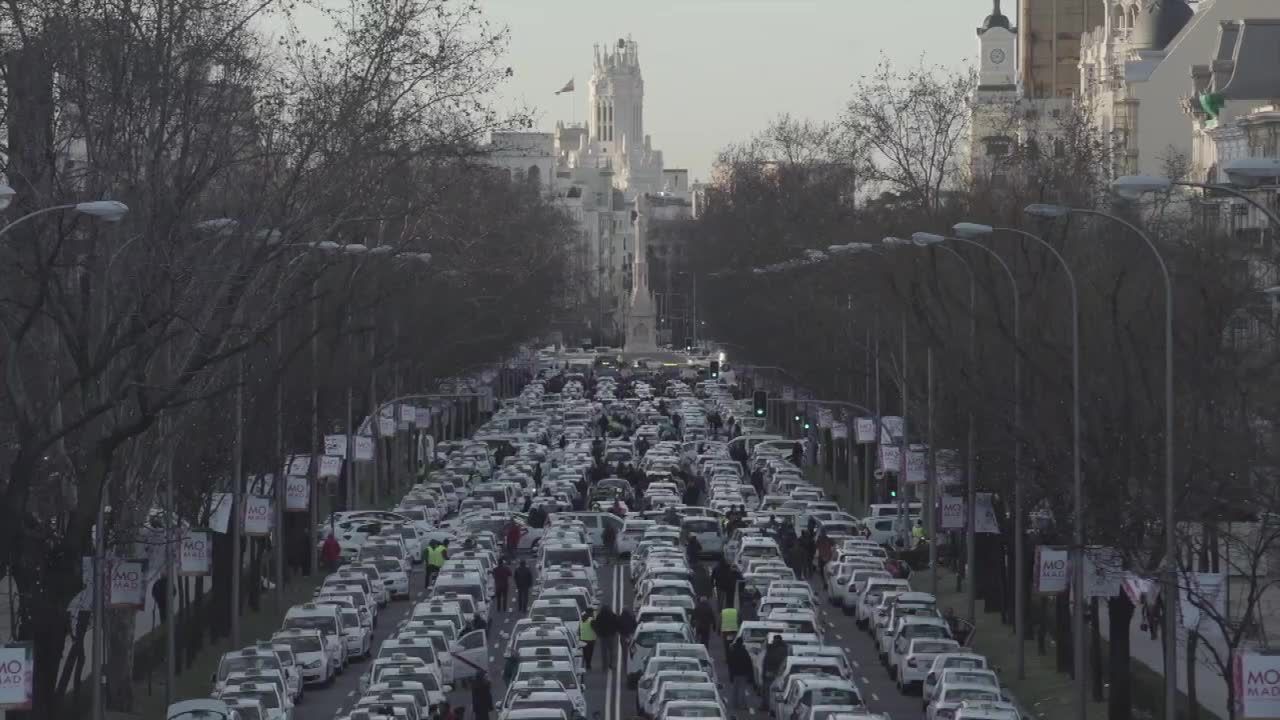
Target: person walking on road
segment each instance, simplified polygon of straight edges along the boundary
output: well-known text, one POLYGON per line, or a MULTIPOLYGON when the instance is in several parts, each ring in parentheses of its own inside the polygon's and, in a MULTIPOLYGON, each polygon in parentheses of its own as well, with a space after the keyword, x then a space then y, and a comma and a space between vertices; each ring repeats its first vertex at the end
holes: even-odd
POLYGON ((498 612, 504 612, 508 610, 509 583, 512 576, 512 571, 508 566, 505 560, 501 560, 492 572, 494 581, 495 596, 498 612))
POLYGON ((762 701, 762 708, 768 709, 767 701, 769 696, 770 688, 789 655, 789 651, 787 645, 780 634, 773 634, 771 640, 766 649, 763 661, 762 676, 762 684, 760 690, 762 701))
POLYGON ((708 647, 716 616, 706 596, 700 596, 694 609, 692 617, 693 624, 699 643, 708 647))
POLYGON ((521 559, 518 567, 514 573, 514 578, 516 586, 518 602, 518 609, 522 614, 527 612, 528 607, 530 590, 533 583, 533 576, 532 572, 528 567, 525 560, 521 559))
POLYGON ((337 571, 341 553, 341 548, 334 534, 330 533, 326 538, 322 547, 322 558, 330 573, 337 571))
POLYGON ((738 638, 729 647, 727 655, 727 662, 730 679, 731 691, 731 701, 735 709, 741 709, 746 703, 746 689, 753 680, 753 665, 751 657, 742 638, 738 638))
POLYGON ((580 634, 580 640, 583 645, 582 651, 584 666, 585 670, 590 671, 592 668, 592 661, 594 653, 594 647, 597 636, 594 625, 594 612, 589 608, 584 614, 579 626, 580 634))
POLYGON ((505 532, 505 539, 507 555, 513 559, 516 555, 522 533, 519 525, 513 517, 508 523, 505 532))
POLYGON ((441 568, 447 558, 447 548, 436 540, 432 540, 428 546, 423 552, 424 580, 424 587, 429 589, 434 578, 441 568))
POLYGON ((619 633, 619 617, 607 606, 600 610, 592 621, 592 626, 602 650, 602 669, 607 673, 612 669, 615 663, 615 656, 614 652, 616 640, 619 633))
POLYGON ((696 536, 691 535, 687 543, 686 548, 687 557, 688 561, 691 566, 696 564, 700 555, 702 554, 702 547, 696 536))
POLYGON ((488 720, 490 710, 493 706, 491 686, 486 674, 482 672, 472 684, 471 693, 474 714, 477 720, 488 720))

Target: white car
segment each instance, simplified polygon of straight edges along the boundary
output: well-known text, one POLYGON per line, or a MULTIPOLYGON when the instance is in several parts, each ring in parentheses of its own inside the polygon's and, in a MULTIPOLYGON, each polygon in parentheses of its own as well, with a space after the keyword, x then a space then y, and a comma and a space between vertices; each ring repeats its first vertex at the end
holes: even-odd
POLYGON ((960 685, 967 686, 985 686, 1001 693, 1000 682, 994 671, 987 669, 975 669, 953 668, 941 672, 937 675, 929 696, 923 699, 923 705, 926 713, 930 704, 949 687, 960 685))
POLYGON ((898 690, 905 694, 923 689, 923 684, 935 657, 940 654, 957 652, 960 646, 956 641, 948 639, 918 638, 910 640, 905 652, 897 656, 895 669, 893 673, 898 690))
POLYGON ((937 687, 943 671, 950 669, 970 669, 984 670, 989 668, 986 657, 975 653, 965 652, 957 652, 953 653, 946 653, 936 656, 927 673, 922 688, 922 710, 926 705, 937 687))
POLYGON ((306 630, 320 630, 331 657, 335 658, 335 670, 339 675, 348 663, 348 651, 342 633, 338 607, 331 605, 318 605, 311 602, 291 607, 286 613, 282 626, 283 630, 301 629, 306 630))
POLYGON ((329 651, 321 633, 315 630, 285 630, 272 635, 272 644, 288 644, 292 649, 304 683, 323 685, 328 685, 336 673, 336 656, 329 651))
POLYGON ((275 684, 265 683, 252 683, 241 685, 231 686, 221 695, 223 700, 242 699, 256 700, 261 703, 266 714, 263 720, 293 720, 293 707, 281 693, 275 684))
POLYGON ((362 623, 358 611, 350 608, 341 608, 340 613, 343 637, 346 643, 349 657, 369 658, 372 653, 372 628, 362 623))
POLYGON ((655 652, 658 643, 692 643, 694 639, 688 625, 679 623, 645 623, 638 626, 627 649, 626 667, 629 669, 628 682, 634 685, 648 660, 655 652))
POLYGON ((954 720, 956 712, 961 703, 970 702, 992 703, 1001 702, 1003 698, 998 688, 993 688, 985 684, 963 684, 958 683, 947 686, 940 687, 927 708, 926 720, 954 720))
POLYGON ((390 597, 405 599, 410 598, 410 587, 409 574, 404 568, 402 563, 397 558, 378 558, 360 563, 370 565, 377 569, 386 590, 390 597))

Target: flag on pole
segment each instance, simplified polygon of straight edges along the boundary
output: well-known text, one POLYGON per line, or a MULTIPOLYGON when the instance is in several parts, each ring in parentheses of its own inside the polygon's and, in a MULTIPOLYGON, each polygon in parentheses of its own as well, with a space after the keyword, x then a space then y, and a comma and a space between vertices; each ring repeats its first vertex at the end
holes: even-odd
POLYGON ((563 86, 560 90, 555 93, 555 95, 566 93, 574 92, 575 89, 574 84, 574 79, 571 79, 568 83, 563 86))

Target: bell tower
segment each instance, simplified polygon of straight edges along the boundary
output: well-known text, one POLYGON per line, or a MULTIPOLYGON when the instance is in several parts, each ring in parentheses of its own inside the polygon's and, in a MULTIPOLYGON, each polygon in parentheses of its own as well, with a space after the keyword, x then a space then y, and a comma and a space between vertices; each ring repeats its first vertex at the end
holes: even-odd
POLYGON ((1001 168, 1000 158, 1010 152, 1016 139, 1013 124, 1013 106, 1018 101, 1017 46, 1018 38, 1016 30, 1001 10, 1001 0, 992 0, 992 11, 976 30, 981 53, 979 83, 972 95, 971 104, 972 109, 970 145, 971 153, 970 171, 976 177, 989 176, 1001 168))
POLYGON ((1016 89, 1017 82, 1016 65, 1017 34, 1007 17, 1001 11, 1001 0, 993 0, 992 13, 986 17, 981 27, 977 29, 981 52, 979 89, 1003 90, 1016 89))
POLYGON ((596 45, 592 77, 589 86, 589 140, 598 143, 611 155, 619 156, 625 154, 628 148, 641 148, 644 141, 642 118, 644 86, 639 64, 638 45, 633 39, 618 39, 613 47, 596 45))

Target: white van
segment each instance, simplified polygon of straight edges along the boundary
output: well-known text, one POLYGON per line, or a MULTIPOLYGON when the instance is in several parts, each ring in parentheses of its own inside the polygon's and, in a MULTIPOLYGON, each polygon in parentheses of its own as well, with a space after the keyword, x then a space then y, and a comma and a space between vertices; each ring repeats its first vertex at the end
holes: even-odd
POLYGON ((343 635, 339 608, 332 605, 318 605, 311 602, 291 607, 287 612, 282 625, 283 630, 301 629, 306 630, 319 630, 334 653, 339 659, 338 670, 339 674, 349 663, 347 644, 343 635))

